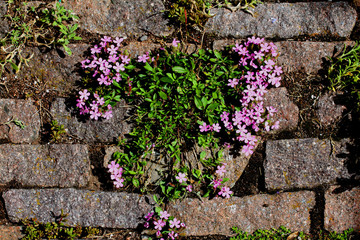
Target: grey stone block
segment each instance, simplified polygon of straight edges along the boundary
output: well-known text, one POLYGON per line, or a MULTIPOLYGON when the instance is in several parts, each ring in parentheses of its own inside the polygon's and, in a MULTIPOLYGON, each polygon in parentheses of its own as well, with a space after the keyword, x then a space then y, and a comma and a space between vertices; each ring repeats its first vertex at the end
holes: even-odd
POLYGON ((9 141, 13 143, 32 143, 37 141, 39 137, 40 129, 40 117, 38 111, 32 100, 8 99, 0 99, 0 140, 9 141), (22 121, 21 122, 26 127, 22 128, 19 126, 15 125, 14 120, 22 121))
POLYGON ((254 16, 242 11, 232 12, 226 9, 214 9, 212 12, 215 16, 208 21, 205 26, 209 33, 217 34, 220 37, 228 37, 243 38, 252 35, 256 35, 260 37, 273 38, 281 38, 286 39, 304 35, 330 37, 349 37, 355 25, 357 14, 355 9, 350 6, 347 2, 300 2, 296 3, 267 3, 259 5, 253 10, 254 16))
POLYGON ((78 190, 70 188, 68 189, 14 189, 3 193, 6 210, 9 217, 10 221, 17 222, 25 218, 36 218, 41 222, 55 221, 52 215, 59 216, 62 210, 68 215, 66 224, 70 226, 80 225, 84 227, 86 226, 112 228, 134 228, 143 223, 144 216, 151 211, 152 206, 146 202, 146 197, 137 194, 121 192, 106 192, 83 190, 78 190))
POLYGON ((0 184, 7 184, 14 180, 22 186, 53 187, 82 187, 87 186, 91 172, 89 160, 87 146, 83 145, 67 145, 63 144, 55 145, 12 145, 4 144, 0 146, 0 184))
POLYGON ((187 226, 185 230, 186 235, 211 235, 216 234, 229 236, 233 235, 231 228, 235 226, 244 231, 252 232, 258 229, 264 229, 277 228, 282 226, 299 231, 310 232, 310 210, 315 206, 315 193, 307 191, 292 193, 283 193, 271 195, 261 194, 260 195, 248 196, 242 198, 234 197, 227 199, 216 198, 211 200, 205 200, 202 202, 198 199, 186 199, 180 202, 170 204, 168 211, 182 221, 186 223, 187 226))
POLYGON ((265 181, 267 190, 282 190, 296 188, 311 188, 325 184, 334 184, 338 178, 351 178, 345 164, 347 159, 339 156, 339 154, 347 154, 346 145, 349 141, 336 142, 328 140, 311 139, 291 139, 271 141, 267 141, 266 146, 265 181))

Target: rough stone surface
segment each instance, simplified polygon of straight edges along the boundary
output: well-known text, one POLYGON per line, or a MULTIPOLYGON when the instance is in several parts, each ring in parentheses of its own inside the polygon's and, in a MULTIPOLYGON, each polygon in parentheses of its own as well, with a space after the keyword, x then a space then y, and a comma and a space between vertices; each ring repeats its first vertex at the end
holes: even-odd
POLYGON ((32 143, 38 140, 39 136, 40 128, 40 117, 37 109, 34 104, 32 100, 8 99, 0 99, 0 140, 9 141, 13 143, 32 143), (18 120, 22 122, 25 126, 23 129, 15 124, 12 120, 18 120))
POLYGON ((186 223, 187 226, 185 230, 186 235, 209 235, 216 234, 229 236, 233 234, 231 227, 236 226, 244 231, 252 232, 258 229, 265 229, 276 228, 282 225, 288 228, 302 231, 309 232, 310 228, 310 215, 309 211, 314 207, 315 201, 314 192, 304 191, 293 193, 283 193, 272 195, 260 194, 262 195, 247 196, 242 198, 234 197, 227 199, 216 198, 211 200, 205 200, 202 202, 198 199, 187 199, 170 205, 168 209, 170 213, 186 223))
POLYGON ((20 219, 36 217, 40 222, 46 222, 53 221, 52 212, 56 216, 60 215, 61 209, 68 214, 67 223, 70 227, 75 225, 110 228, 135 228, 143 222, 143 218, 153 207, 145 201, 147 197, 136 194, 121 192, 102 192, 98 191, 78 190, 69 188, 67 189, 41 189, 37 190, 33 189, 29 190, 25 189, 13 189, 2 194, 10 221, 19 223, 20 219))
POLYGON ((126 121, 127 115, 127 110, 130 108, 122 102, 122 103, 113 108, 113 118, 107 120, 95 121, 90 119, 84 120, 80 120, 71 113, 68 109, 63 98, 57 98, 53 103, 50 111, 53 117, 53 118, 57 120, 59 124, 63 124, 68 133, 82 140, 89 142, 115 142, 121 136, 130 132, 130 124, 126 121))
POLYGON ((310 139, 298 139, 284 140, 268 141, 266 145, 265 181, 267 190, 302 188, 312 188, 324 184, 332 184, 336 183, 337 178, 349 178, 350 176, 345 165, 347 158, 341 158, 339 154, 343 155, 348 153, 345 145, 349 142, 345 140, 338 142, 330 142, 330 140, 323 140, 308 138, 310 139))
POLYGON ((2 0, 0 0, 0 38, 1 38, 5 37, 9 30, 9 24, 8 22, 4 17, 7 12, 7 10, 6 1, 2 0))
POLYGON ((345 2, 310 2, 308 3, 302 2, 296 3, 271 3, 258 5, 253 11, 254 15, 241 11, 233 12, 224 8, 218 9, 214 9, 212 12, 215 16, 208 21, 205 26, 208 30, 208 32, 216 34, 220 37, 230 37, 241 38, 253 35, 269 38, 291 38, 303 35, 331 37, 349 37, 355 24, 357 15, 355 9, 345 2))
POLYGON ((326 127, 330 125, 341 118, 343 111, 347 108, 344 106, 335 104, 334 99, 337 96, 333 93, 326 93, 321 96, 320 97, 317 103, 317 109, 316 113, 321 124, 326 127))
POLYGON ((336 186, 332 186, 325 194, 325 215, 324 226, 326 230, 330 231, 334 231, 341 232, 349 228, 352 228, 356 230, 360 230, 360 188, 354 188, 340 193, 336 193, 336 186))
POLYGON ((140 0, 136 1, 118 0, 106 0, 100 1, 84 0, 82 1, 64 1, 64 6, 69 9, 73 10, 80 18, 80 26, 86 30, 95 33, 121 37, 125 36, 132 37, 140 37, 145 34, 150 33, 159 36, 168 36, 172 31, 168 25, 168 21, 164 17, 164 13, 162 12, 165 8, 161 0, 140 0))
MULTIPOLYGON (((282 67, 284 72, 304 72, 308 74, 316 73, 323 68, 323 60, 333 56, 334 51, 338 52, 342 50, 345 44, 348 45, 352 45, 355 43, 352 41, 330 42, 322 42, 300 41, 280 41, 274 43, 278 48, 279 55, 277 59, 277 64, 282 67)), ((233 45, 237 42, 241 42, 238 40, 216 40, 213 44, 213 48, 219 50, 223 49, 223 47, 229 45, 233 45)))
POLYGON ((128 52, 131 57, 135 57, 143 54, 151 50, 156 49, 161 47, 161 45, 150 42, 129 42, 128 44, 123 47, 123 50, 128 52))
POLYGON ((67 145, 63 144, 55 145, 14 145, 2 144, 0 147, 0 172, 2 173, 0 176, 0 184, 7 184, 12 181, 15 181, 22 186, 55 187, 83 187, 88 184, 90 172, 90 166, 87 147, 84 145, 67 145))
POLYGON ((297 106, 289 99, 287 90, 284 86, 279 88, 273 88, 268 91, 264 97, 264 107, 271 106, 277 109, 277 112, 271 117, 271 121, 274 122, 279 121, 279 129, 276 131, 290 130, 296 128, 298 123, 299 114, 299 110, 297 106))
POLYGON ((24 78, 32 78, 44 85, 43 88, 47 90, 56 91, 57 95, 64 96, 70 93, 73 93, 77 81, 81 79, 79 72, 81 66, 80 62, 86 58, 85 52, 89 49, 90 45, 86 44, 69 44, 69 47, 72 51, 72 55, 70 56, 63 52, 53 50, 46 52, 42 52, 37 48, 27 48, 24 55, 29 56, 33 53, 33 56, 26 67, 25 64, 22 69, 18 74, 19 79, 24 78))
POLYGON ((21 227, 19 226, 10 226, 0 225, 0 239, 3 240, 18 240, 25 236, 21 233, 21 227))
POLYGON ((353 41, 331 42, 315 42, 307 41, 303 42, 297 41, 284 41, 276 43, 280 54, 277 60, 278 64, 282 67, 285 72, 304 72, 308 74, 312 73, 316 73, 324 67, 324 60, 328 58, 333 56, 334 52, 337 53, 343 49, 344 45, 352 45, 355 43, 353 41))

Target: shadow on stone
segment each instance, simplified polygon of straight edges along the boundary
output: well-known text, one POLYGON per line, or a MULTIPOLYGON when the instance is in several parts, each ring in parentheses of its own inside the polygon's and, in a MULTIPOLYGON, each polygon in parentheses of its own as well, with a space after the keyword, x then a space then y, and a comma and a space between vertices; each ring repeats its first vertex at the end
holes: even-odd
POLYGON ((104 161, 105 151, 104 147, 100 146, 90 146, 89 149, 89 155, 90 161, 92 168, 92 173, 97 179, 99 181, 101 190, 113 190, 113 184, 110 179, 110 175, 107 170, 104 166, 104 161))
POLYGON ((310 210, 310 220, 311 218, 310 233, 314 236, 316 236, 324 227, 324 219, 325 203, 324 190, 322 187, 318 187, 320 188, 315 189, 315 203, 314 208, 310 210))
POLYGON ((235 197, 236 196, 242 197, 243 196, 257 194, 261 191, 265 191, 265 186, 264 169, 263 165, 265 158, 265 143, 263 143, 258 146, 256 150, 251 157, 248 164, 240 178, 236 183, 233 189, 235 197))

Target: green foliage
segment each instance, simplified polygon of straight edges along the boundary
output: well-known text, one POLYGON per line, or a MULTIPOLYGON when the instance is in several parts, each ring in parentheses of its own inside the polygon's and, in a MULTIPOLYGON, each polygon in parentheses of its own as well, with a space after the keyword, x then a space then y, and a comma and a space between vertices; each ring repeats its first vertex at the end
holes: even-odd
POLYGON ((22 1, 17 0, 13 1, 7 1, 8 13, 5 17, 10 22, 10 29, 8 33, 4 38, 0 40, 1 51, 4 56, 0 62, 1 69, 0 72, 1 75, 7 65, 9 65, 17 72, 20 70, 22 65, 27 63, 33 56, 27 56, 24 52, 26 46, 40 46, 53 47, 62 46, 67 53, 71 56, 71 51, 68 45, 72 40, 80 40, 81 38, 75 34, 79 24, 72 24, 73 21, 79 19, 71 11, 66 9, 57 2, 56 1, 55 7, 49 3, 50 4, 41 4, 37 7, 31 6, 30 8, 28 1, 22 1))
POLYGON ((222 7, 230 9, 232 11, 242 10, 247 12, 253 14, 249 8, 253 8, 257 5, 262 3, 258 0, 223 0, 225 1, 217 0, 176 0, 170 2, 167 12, 168 17, 174 22, 180 26, 191 27, 198 30, 203 28, 207 20, 212 16, 210 13, 210 9, 215 8, 220 8, 222 7))
POLYGON ((119 88, 106 95, 105 101, 112 102, 120 93, 129 102, 136 102, 136 111, 132 116, 136 123, 133 130, 130 134, 131 138, 123 142, 124 151, 113 156, 124 169, 124 175, 128 176, 126 180, 136 186, 144 184, 144 179, 137 176, 143 174, 146 161, 152 158, 155 150, 162 157, 168 160, 169 172, 163 174, 163 178, 167 181, 160 181, 159 185, 163 194, 169 200, 182 197, 185 193, 185 184, 179 184, 175 177, 179 172, 186 173, 193 183, 210 183, 212 179, 212 173, 222 160, 222 152, 215 153, 220 149, 217 132, 199 133, 199 124, 205 121, 211 124, 219 122, 221 113, 225 111, 229 111, 233 108, 240 109, 239 102, 243 88, 233 89, 226 86, 225 82, 242 74, 238 69, 237 61, 225 56, 220 52, 209 50, 201 50, 197 53, 187 56, 179 50, 171 54, 165 50, 158 52, 155 67, 142 63, 135 62, 127 68, 136 70, 131 89, 127 85, 113 84, 119 88), (213 149, 212 157, 206 157, 206 153, 196 154, 196 158, 200 160, 201 170, 192 168, 191 164, 184 161, 186 153, 192 151, 194 146, 213 149))
POLYGON ((18 118, 10 117, 12 118, 8 121, 4 123, 0 123, 0 125, 7 125, 10 129, 11 127, 10 123, 11 124, 12 123, 21 128, 22 129, 24 129, 26 127, 24 123, 20 120, 16 119, 18 118))
POLYGON ((236 236, 229 238, 232 240, 266 240, 270 239, 275 240, 280 240, 299 239, 304 240, 308 239, 331 240, 348 240, 350 235, 353 231, 353 229, 346 230, 342 233, 331 232, 329 233, 321 232, 314 238, 302 232, 293 232, 285 227, 281 226, 277 229, 273 228, 269 230, 262 230, 260 229, 251 234, 240 230, 236 227, 231 228, 236 234, 236 236))
POLYGON ((65 131, 64 125, 58 123, 57 120, 53 120, 51 124, 51 140, 55 142, 59 141, 64 134, 66 134, 66 129, 65 131))
POLYGON ((345 45, 343 52, 338 56, 331 58, 329 58, 330 64, 328 71, 328 78, 330 82, 330 88, 334 91, 338 90, 342 90, 346 93, 350 93, 352 98, 356 103, 359 108, 360 106, 360 56, 360 44, 356 43, 354 47, 346 47, 345 45))
POLYGON ((72 239, 85 238, 93 236, 99 234, 99 229, 95 228, 88 227, 84 228, 78 227, 72 228, 74 227, 66 227, 64 223, 68 214, 64 214, 62 209, 61 213, 55 222, 41 223, 35 219, 29 219, 22 220, 22 224, 26 226, 23 232, 25 236, 21 239, 26 240, 53 239, 68 239, 66 240, 72 239))

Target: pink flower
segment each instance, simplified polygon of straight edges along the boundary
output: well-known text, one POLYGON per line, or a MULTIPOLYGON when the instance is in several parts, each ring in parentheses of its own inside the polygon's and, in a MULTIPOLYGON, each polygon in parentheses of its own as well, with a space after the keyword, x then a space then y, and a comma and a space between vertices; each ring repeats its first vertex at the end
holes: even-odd
POLYGON ((273 67, 275 68, 273 72, 277 75, 279 76, 282 72, 283 74, 282 68, 277 66, 273 67))
POLYGON ((115 187, 118 188, 125 186, 123 185, 124 179, 120 178, 116 178, 116 181, 114 183, 115 187))
POLYGON ((255 147, 249 144, 248 145, 244 145, 242 149, 242 153, 246 154, 244 155, 247 156, 248 156, 252 154, 253 153, 253 149, 255 147))
POLYGON ((146 63, 149 58, 150 57, 146 54, 143 55, 138 57, 138 62, 141 62, 146 63))
POLYGON ((180 41, 179 41, 174 38, 172 44, 173 45, 171 46, 178 47, 178 43, 180 43, 180 41))
POLYGON ((130 58, 126 55, 122 55, 120 56, 122 60, 122 63, 127 64, 130 62, 130 58))
POLYGON ((187 181, 186 174, 184 173, 179 172, 178 176, 176 176, 176 178, 179 182, 180 184, 187 181))
POLYGON ((222 180, 223 179, 217 179, 213 180, 214 181, 210 184, 213 184, 214 189, 218 188, 221 184, 222 180))
POLYGON ((188 192, 192 192, 192 185, 188 185, 186 188, 186 189, 188 192))
POLYGON ((167 211, 160 211, 160 218, 168 219, 170 217, 170 213, 169 215, 167 211))
POLYGON ((230 196, 233 192, 231 191, 229 187, 225 186, 224 186, 218 194, 219 195, 226 198, 230 198, 230 196))
POLYGON ((114 68, 118 74, 120 71, 124 71, 125 69, 124 64, 123 63, 119 64, 119 61, 118 63, 117 61, 115 66, 113 66, 113 70, 114 68))
POLYGON ((169 221, 170 225, 170 228, 175 228, 173 227, 180 228, 180 223, 181 223, 179 219, 178 221, 175 217, 174 219, 169 221))
POLYGON ((220 175, 218 176, 223 176, 226 172, 225 166, 226 168, 226 163, 225 163, 221 166, 217 166, 216 174, 220 175))
POLYGON ((207 130, 207 125, 204 121, 203 124, 199 126, 200 130, 200 132, 206 132, 207 130))
POLYGON ((163 220, 159 219, 159 220, 153 222, 155 226, 154 228, 158 230, 162 230, 162 227, 166 225, 166 224, 163 220))
POLYGON ((121 42, 125 39, 117 37, 116 37, 114 41, 113 42, 117 44, 117 47, 120 47, 121 42))
POLYGON ((101 39, 102 41, 106 43, 107 42, 111 42, 111 40, 112 42, 111 37, 105 36, 102 38, 101 39))
POLYGON ((212 125, 213 129, 213 131, 218 132, 220 132, 221 126, 220 127, 219 123, 214 124, 212 125))
POLYGON ((270 128, 273 129, 279 129, 280 125, 279 127, 279 121, 276 121, 272 127, 270 128))
POLYGON ((110 109, 109 111, 105 111, 103 115, 101 116, 104 118, 108 120, 113 117, 112 111, 110 109))
POLYGON ((118 49, 118 47, 116 47, 113 45, 111 45, 110 48, 107 49, 109 53, 109 55, 115 55, 118 49))
POLYGON ((91 50, 91 54, 100 53, 101 52, 101 48, 99 48, 96 44, 94 47, 89 50, 91 50))
POLYGON ((154 212, 149 212, 144 218, 147 220, 145 221, 149 221, 152 217, 154 214, 154 212))
POLYGON ((86 88, 84 91, 79 91, 80 97, 80 99, 88 100, 88 98, 90 95, 90 94, 86 88))
POLYGON ((231 87, 234 88, 237 84, 238 86, 238 81, 240 80, 235 78, 233 79, 229 79, 228 82, 230 82, 226 85, 231 87))
POLYGON ((108 165, 109 171, 111 173, 113 173, 120 167, 119 164, 114 161, 110 161, 112 162, 108 165))

